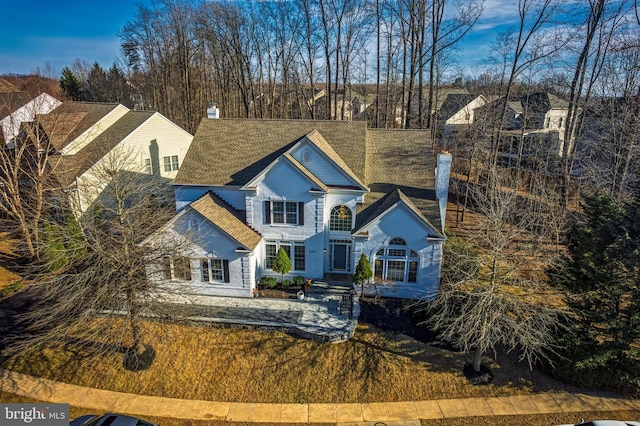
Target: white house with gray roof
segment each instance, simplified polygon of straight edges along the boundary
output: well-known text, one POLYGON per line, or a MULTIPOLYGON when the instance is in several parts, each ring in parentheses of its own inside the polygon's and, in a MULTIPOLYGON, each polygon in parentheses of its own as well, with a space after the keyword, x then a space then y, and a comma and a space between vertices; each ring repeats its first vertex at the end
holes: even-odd
POLYGON ((369 130, 364 122, 283 120, 204 119, 197 130, 190 148, 174 181, 177 216, 142 243, 161 247, 168 237, 188 239, 190 243, 183 253, 165 259, 165 265, 149 265, 149 278, 161 285, 178 286, 184 291, 200 295, 251 297, 261 276, 281 276, 272 270, 274 259, 279 248, 283 248, 290 258, 292 269, 284 279, 298 276, 320 280, 329 274, 350 277, 362 252, 369 258, 374 269, 374 279, 388 284, 380 288, 382 295, 405 298, 427 298, 433 296, 439 283, 444 237, 444 221, 451 157, 447 152, 436 155, 429 132, 422 130, 369 130))

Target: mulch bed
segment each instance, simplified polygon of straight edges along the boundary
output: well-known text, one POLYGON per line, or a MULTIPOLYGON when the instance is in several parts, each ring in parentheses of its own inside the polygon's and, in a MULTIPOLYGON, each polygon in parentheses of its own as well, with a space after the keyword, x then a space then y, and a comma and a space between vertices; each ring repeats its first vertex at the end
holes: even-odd
POLYGON ((360 298, 360 312, 359 321, 371 324, 381 329, 392 332, 409 336, 424 343, 431 344, 437 343, 436 334, 425 327, 418 325, 420 319, 415 312, 416 307, 406 306, 406 303, 399 299, 386 299, 360 298))

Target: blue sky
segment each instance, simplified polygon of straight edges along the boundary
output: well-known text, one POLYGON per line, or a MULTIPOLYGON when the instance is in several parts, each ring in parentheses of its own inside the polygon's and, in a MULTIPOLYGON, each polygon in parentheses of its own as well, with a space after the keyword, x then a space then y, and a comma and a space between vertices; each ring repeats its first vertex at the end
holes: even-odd
MULTIPOLYGON (((9 73, 24 74, 43 68, 48 63, 53 68, 54 76, 60 75, 62 68, 71 65, 76 58, 91 64, 96 60, 106 69, 117 59, 119 51, 119 39, 117 34, 124 24, 133 18, 138 3, 151 4, 150 0, 0 0, 0 8, 3 18, 0 25, 0 75, 9 73)), ((485 9, 482 17, 470 34, 462 41, 459 63, 464 75, 477 75, 486 65, 491 45, 497 33, 516 23, 517 15, 513 0, 485 0, 485 9)))
POLYGON ((2 16, 0 24, 0 75, 10 73, 20 74, 29 73, 49 63, 58 75, 64 66, 70 65, 77 58, 90 63, 97 61, 104 67, 110 67, 119 52, 119 40, 117 33, 127 21, 131 20, 140 1, 129 0, 0 0, 0 12, 2 16))

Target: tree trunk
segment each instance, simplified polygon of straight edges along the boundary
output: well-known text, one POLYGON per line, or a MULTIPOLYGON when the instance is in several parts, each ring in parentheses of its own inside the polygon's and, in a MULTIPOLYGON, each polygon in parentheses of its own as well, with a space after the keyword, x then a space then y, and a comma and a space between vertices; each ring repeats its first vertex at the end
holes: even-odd
POLYGON ((484 354, 482 352, 479 348, 474 351, 473 368, 474 372, 480 372, 482 355, 484 354))

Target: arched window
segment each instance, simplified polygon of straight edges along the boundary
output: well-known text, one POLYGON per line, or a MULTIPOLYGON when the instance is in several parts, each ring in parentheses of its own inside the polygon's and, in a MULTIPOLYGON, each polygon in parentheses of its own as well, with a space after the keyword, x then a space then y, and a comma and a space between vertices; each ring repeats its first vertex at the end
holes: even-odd
POLYGON ((380 248, 376 253, 374 257, 374 277, 379 280, 398 282, 416 283, 417 279, 419 260, 418 252, 408 249, 405 239, 399 238, 393 238, 386 247, 380 248))
POLYGON ((340 205, 333 208, 330 215, 330 231, 352 231, 352 213, 348 206, 340 205))
POLYGON ((401 238, 393 238, 389 243, 389 245, 398 245, 405 246, 407 245, 405 240, 401 238))

